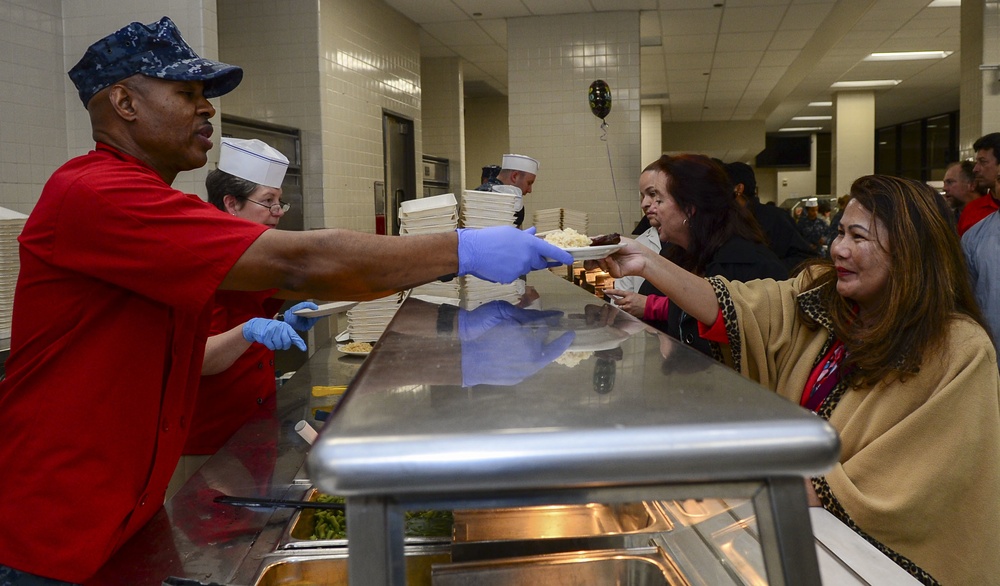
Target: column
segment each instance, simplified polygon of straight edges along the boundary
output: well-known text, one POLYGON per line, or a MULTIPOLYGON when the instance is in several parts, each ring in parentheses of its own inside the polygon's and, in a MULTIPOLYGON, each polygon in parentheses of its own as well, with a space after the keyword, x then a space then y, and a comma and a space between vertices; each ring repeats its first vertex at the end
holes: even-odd
POLYGON ((848 192, 855 178, 874 173, 875 147, 875 100, 873 91, 843 91, 834 94, 834 128, 832 138, 832 168, 833 184, 830 192, 837 195, 848 192))
POLYGON ((959 156, 963 158, 973 158, 972 144, 979 137, 992 132, 1000 131, 1000 64, 1000 5, 996 2, 963 2, 961 6, 961 62, 959 156))
POLYGON ((447 158, 449 162, 449 175, 450 191, 459 195, 466 184, 465 175, 465 134, 463 76, 462 62, 459 58, 429 58, 421 59, 421 112, 423 127, 423 154, 447 158))

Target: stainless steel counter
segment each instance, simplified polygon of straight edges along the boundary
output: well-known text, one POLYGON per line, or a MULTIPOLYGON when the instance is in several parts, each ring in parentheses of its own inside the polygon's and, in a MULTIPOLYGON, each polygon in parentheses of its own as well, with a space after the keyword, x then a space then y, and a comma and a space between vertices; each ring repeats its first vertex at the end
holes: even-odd
POLYGON ((321 429, 315 413, 329 410, 333 398, 313 393, 313 387, 352 384, 309 457, 314 483, 324 491, 348 495, 353 583, 399 584, 398 556, 402 547, 402 509, 461 505, 471 507, 677 499, 700 496, 752 498, 756 510, 771 584, 819 584, 801 476, 820 473, 836 460, 837 440, 824 422, 750 383, 706 357, 686 349, 549 272, 537 272, 528 277, 530 307, 525 311, 500 302, 472 311, 444 309, 411 295, 368 360, 342 355, 332 343, 323 344, 279 391, 276 417, 251 423, 241 429, 91 581, 97 585, 160 586, 167 577, 244 586, 253 584, 262 565, 271 559, 293 513, 280 509, 242 509, 213 503, 218 494, 299 499, 313 484, 304 473, 308 447, 292 428, 302 418, 321 429))
POLYGON ((752 383, 727 368, 661 335, 651 333, 638 321, 545 271, 529 274, 527 283, 539 296, 528 311, 496 303, 472 311, 444 309, 411 297, 403 306, 315 443, 308 460, 311 479, 322 491, 347 496, 351 584, 404 584, 402 514, 408 508, 451 508, 713 497, 751 497, 756 510, 770 584, 820 584, 802 477, 823 473, 836 462, 839 446, 835 431, 824 421, 752 383), (571 337, 568 354, 561 351, 571 337))

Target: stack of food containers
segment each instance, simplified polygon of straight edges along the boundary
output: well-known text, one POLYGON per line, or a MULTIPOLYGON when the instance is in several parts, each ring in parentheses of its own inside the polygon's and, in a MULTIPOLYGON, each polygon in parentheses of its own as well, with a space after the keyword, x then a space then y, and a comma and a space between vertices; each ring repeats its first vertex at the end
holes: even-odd
POLYGON ((396 293, 376 300, 358 303, 347 312, 348 326, 347 330, 349 339, 355 342, 375 342, 379 339, 405 298, 405 293, 396 293))
MULTIPOLYGON (((467 228, 480 228, 494 226, 513 225, 520 196, 503 192, 487 192, 468 190, 463 192, 461 211, 462 225, 467 228)), ((472 276, 465 276, 460 279, 461 306, 471 310, 486 302, 498 299, 507 300, 515 303, 524 292, 524 282, 519 280, 509 284, 498 284, 487 282, 472 276)))
POLYGON ((456 229, 458 216, 457 209, 457 202, 454 194, 449 193, 435 196, 406 201, 401 204, 399 209, 400 235, 432 233, 452 231, 456 229))
POLYGON ((539 234, 550 231, 557 230, 562 228, 562 208, 549 208, 551 209, 536 210, 533 215, 535 229, 539 234))
POLYGON ((514 225, 519 196, 501 192, 487 192, 471 190, 467 190, 463 192, 461 212, 463 227, 476 228, 504 225, 514 225))
MULTIPOLYGON (((404 202, 400 207, 400 235, 433 233, 454 231, 458 225, 458 207, 456 198, 454 194, 448 193, 441 195, 433 196, 404 202)), ((411 292, 425 298, 441 298, 452 300, 456 303, 459 297, 459 285, 457 281, 453 280, 445 282, 434 282, 422 285, 411 292)))

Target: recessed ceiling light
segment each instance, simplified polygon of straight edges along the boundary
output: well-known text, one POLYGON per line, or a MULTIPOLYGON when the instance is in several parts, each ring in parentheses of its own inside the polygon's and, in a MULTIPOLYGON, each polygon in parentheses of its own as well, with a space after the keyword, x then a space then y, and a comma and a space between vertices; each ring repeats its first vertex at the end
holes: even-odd
POLYGON ((816 126, 818 127, 789 127, 781 128, 777 131, 782 132, 802 132, 823 130, 823 127, 816 126))
POLYGON ((818 115, 816 116, 798 116, 792 117, 792 120, 803 121, 811 121, 832 120, 832 116, 828 115, 818 115))
POLYGON ((901 83, 901 80, 859 80, 857 81, 846 81, 836 82, 831 85, 831 88, 848 89, 868 89, 889 87, 893 87, 901 83))
POLYGON ((954 51, 909 51, 907 52, 880 52, 872 53, 863 59, 865 61, 901 61, 914 60, 937 59, 942 59, 951 55, 954 51))
POLYGON ((961 7, 961 0, 934 0, 928 4, 928 7, 961 7))
POLYGON ((817 101, 815 102, 809 102, 808 105, 810 107, 830 107, 833 105, 832 101, 817 101))

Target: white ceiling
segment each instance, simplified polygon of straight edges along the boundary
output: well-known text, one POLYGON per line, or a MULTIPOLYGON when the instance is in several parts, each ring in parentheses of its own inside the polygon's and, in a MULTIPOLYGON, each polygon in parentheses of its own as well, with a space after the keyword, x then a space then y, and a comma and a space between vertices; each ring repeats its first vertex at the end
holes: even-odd
POLYGON ((769 133, 787 126, 821 126, 829 132, 831 122, 791 122, 792 116, 833 114, 831 107, 807 107, 808 102, 832 100, 831 84, 840 80, 899 79, 903 83, 876 93, 876 125, 881 127, 959 109, 960 7, 928 7, 929 0, 385 0, 388 4, 421 26, 420 34, 422 57, 461 57, 464 61, 466 95, 507 95, 506 17, 622 11, 640 11, 641 59, 641 94, 644 104, 662 104, 664 122, 764 120, 769 133), (866 62, 861 59, 873 52, 942 50, 955 52, 945 59, 896 62, 866 62))

